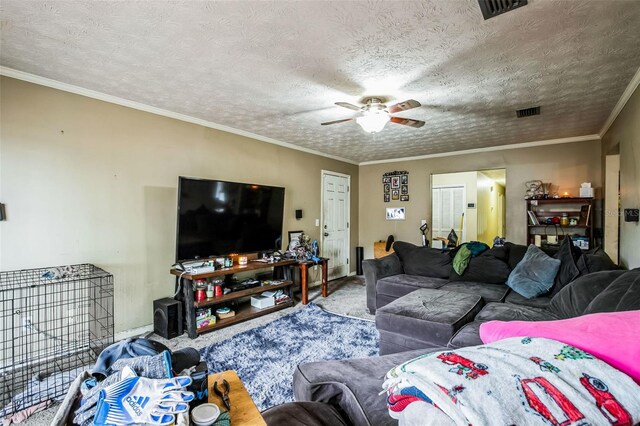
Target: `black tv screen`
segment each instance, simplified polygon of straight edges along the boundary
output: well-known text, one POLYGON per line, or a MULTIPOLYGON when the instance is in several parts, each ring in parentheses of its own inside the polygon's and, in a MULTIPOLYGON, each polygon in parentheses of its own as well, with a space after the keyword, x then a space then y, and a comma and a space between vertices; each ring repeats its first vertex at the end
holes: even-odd
POLYGON ((248 253, 280 249, 283 224, 284 188, 261 185, 180 177, 178 191, 178 215, 176 261, 227 255, 233 253, 248 253))

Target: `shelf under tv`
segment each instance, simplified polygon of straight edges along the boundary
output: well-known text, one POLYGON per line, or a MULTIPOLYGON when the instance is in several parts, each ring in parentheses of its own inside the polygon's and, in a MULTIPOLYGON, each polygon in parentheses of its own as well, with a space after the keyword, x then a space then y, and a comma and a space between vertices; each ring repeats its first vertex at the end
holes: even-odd
POLYGON ((242 303, 237 307, 235 316, 217 320, 215 324, 203 327, 196 330, 197 334, 201 334, 228 326, 264 315, 295 305, 292 299, 274 306, 266 308, 255 308, 248 302, 242 303))

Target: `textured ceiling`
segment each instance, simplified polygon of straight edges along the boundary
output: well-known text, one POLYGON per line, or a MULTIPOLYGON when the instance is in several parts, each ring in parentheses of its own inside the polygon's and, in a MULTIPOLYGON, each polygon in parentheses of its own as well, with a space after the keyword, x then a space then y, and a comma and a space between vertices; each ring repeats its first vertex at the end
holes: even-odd
POLYGON ((3 66, 169 110, 359 162, 437 153, 598 133, 640 64, 640 1, 564 1, 530 0, 527 6, 484 22, 476 0, 371 1, 181 2, 141 1, 45 1, 2 0, 0 62, 3 66), (428 124, 419 129, 390 124, 379 134, 366 134, 353 122, 320 127, 320 122, 350 117, 354 111, 333 106, 334 101, 358 102, 363 95, 381 95, 392 101, 416 99, 424 106, 397 115, 423 120, 428 124), (538 105, 542 106, 542 115, 516 120, 514 109, 538 105))

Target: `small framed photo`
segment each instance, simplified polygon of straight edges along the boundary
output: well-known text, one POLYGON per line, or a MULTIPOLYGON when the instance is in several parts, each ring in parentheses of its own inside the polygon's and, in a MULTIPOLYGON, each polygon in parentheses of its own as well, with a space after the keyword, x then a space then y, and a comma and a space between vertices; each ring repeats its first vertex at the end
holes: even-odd
POLYGON ((390 192, 390 184, 384 184, 384 193, 387 194, 390 192))
POLYGON ((289 243, 289 244, 293 241, 298 241, 300 236, 303 234, 303 231, 288 231, 289 243))
POLYGON ((385 193, 384 196, 384 202, 390 202, 390 195, 389 193, 385 193))
POLYGON ((408 184, 408 175, 406 174, 402 175, 401 176, 401 184, 406 185, 408 184))
POLYGON ((408 202, 409 200, 409 195, 401 195, 400 197, 400 201, 403 201, 408 202))
POLYGON ((391 198, 394 200, 398 200, 399 198, 399 190, 395 189, 391 191, 391 198))
POLYGON ((401 186, 401 194, 404 195, 408 195, 408 185, 404 184, 402 185, 401 186))
POLYGON ((386 208, 386 220, 405 220, 405 208, 403 207, 396 207, 392 208, 386 208))
POLYGON ((390 184, 391 182, 391 177, 387 176, 383 177, 382 180, 383 184, 390 184))
POLYGON ((391 179, 391 188, 400 188, 400 177, 398 176, 393 176, 391 179))

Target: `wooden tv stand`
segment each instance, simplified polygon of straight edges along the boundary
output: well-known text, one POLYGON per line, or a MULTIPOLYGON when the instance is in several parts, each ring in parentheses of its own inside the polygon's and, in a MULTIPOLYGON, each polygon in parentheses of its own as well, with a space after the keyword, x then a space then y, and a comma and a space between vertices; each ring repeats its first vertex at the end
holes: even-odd
POLYGON ((171 274, 182 278, 182 290, 184 298, 186 323, 188 336, 192 339, 203 333, 241 322, 283 309, 294 305, 292 289, 292 268, 298 263, 294 260, 284 260, 276 262, 261 262, 253 260, 246 265, 235 265, 231 267, 199 274, 184 273, 180 270, 174 268, 170 270, 171 274), (196 302, 194 298, 193 281, 204 280, 212 277, 227 276, 242 272, 262 270, 271 268, 282 268, 284 277, 283 282, 276 285, 264 285, 234 292, 196 302), (217 305, 223 305, 231 301, 235 301, 241 298, 271 290, 283 289, 291 299, 271 307, 260 309, 251 306, 249 302, 241 303, 236 310, 235 316, 218 320, 215 324, 197 329, 196 324, 196 309, 209 306, 213 308, 217 305))

